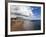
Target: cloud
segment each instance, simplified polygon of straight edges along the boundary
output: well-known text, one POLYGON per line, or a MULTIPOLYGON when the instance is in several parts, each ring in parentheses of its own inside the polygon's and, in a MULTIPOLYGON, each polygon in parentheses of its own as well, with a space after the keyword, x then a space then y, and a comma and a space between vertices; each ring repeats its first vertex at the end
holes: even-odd
MULTIPOLYGON (((17 5, 18 6, 13 6, 15 7, 11 6, 13 7, 12 12, 13 13, 20 13, 18 14, 29 16, 27 17, 23 17, 22 15, 23 18, 33 20, 39 20, 41 18, 39 16, 35 16, 33 12, 32 13, 32 8, 29 6, 17 5), (15 9, 15 10, 14 11, 14 9, 15 9)), ((18 17, 19 17, 19 16, 18 15, 18 17)))

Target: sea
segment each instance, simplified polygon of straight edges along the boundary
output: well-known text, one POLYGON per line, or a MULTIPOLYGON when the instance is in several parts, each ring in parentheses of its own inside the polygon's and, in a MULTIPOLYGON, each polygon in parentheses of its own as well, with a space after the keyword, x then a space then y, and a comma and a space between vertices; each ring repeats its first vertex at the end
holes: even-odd
POLYGON ((41 20, 25 20, 23 26, 24 24, 24 29, 27 30, 40 30, 41 28, 41 20))

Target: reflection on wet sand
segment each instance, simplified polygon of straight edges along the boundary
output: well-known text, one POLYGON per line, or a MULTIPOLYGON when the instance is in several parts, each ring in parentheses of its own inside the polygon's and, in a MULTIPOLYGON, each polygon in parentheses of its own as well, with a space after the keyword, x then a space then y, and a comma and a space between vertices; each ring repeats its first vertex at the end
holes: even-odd
POLYGON ((24 24, 24 29, 27 30, 33 30, 34 29, 34 25, 33 22, 32 22, 29 20, 25 20, 23 26, 24 24))

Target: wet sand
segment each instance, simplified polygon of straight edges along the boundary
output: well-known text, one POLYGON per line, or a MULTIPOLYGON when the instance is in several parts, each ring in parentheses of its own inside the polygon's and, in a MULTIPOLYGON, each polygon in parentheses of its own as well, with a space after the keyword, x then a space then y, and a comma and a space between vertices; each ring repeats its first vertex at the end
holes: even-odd
POLYGON ((34 30, 39 30, 40 28, 40 21, 36 20, 38 21, 27 20, 21 19, 12 19, 11 22, 11 31, 23 31, 34 30))

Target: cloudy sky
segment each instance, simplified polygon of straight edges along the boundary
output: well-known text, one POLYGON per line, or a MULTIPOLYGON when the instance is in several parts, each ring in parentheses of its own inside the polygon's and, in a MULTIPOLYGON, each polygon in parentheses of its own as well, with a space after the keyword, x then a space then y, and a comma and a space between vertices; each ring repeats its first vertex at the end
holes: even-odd
POLYGON ((40 19, 41 13, 41 7, 32 6, 31 9, 32 7, 32 12, 34 15, 35 16, 31 16, 35 19, 40 19))
POLYGON ((14 13, 19 13, 23 15, 29 16, 30 17, 25 17, 23 18, 34 20, 40 20, 41 12, 41 7, 33 6, 24 6, 19 5, 15 6, 11 6, 11 12, 14 13))

